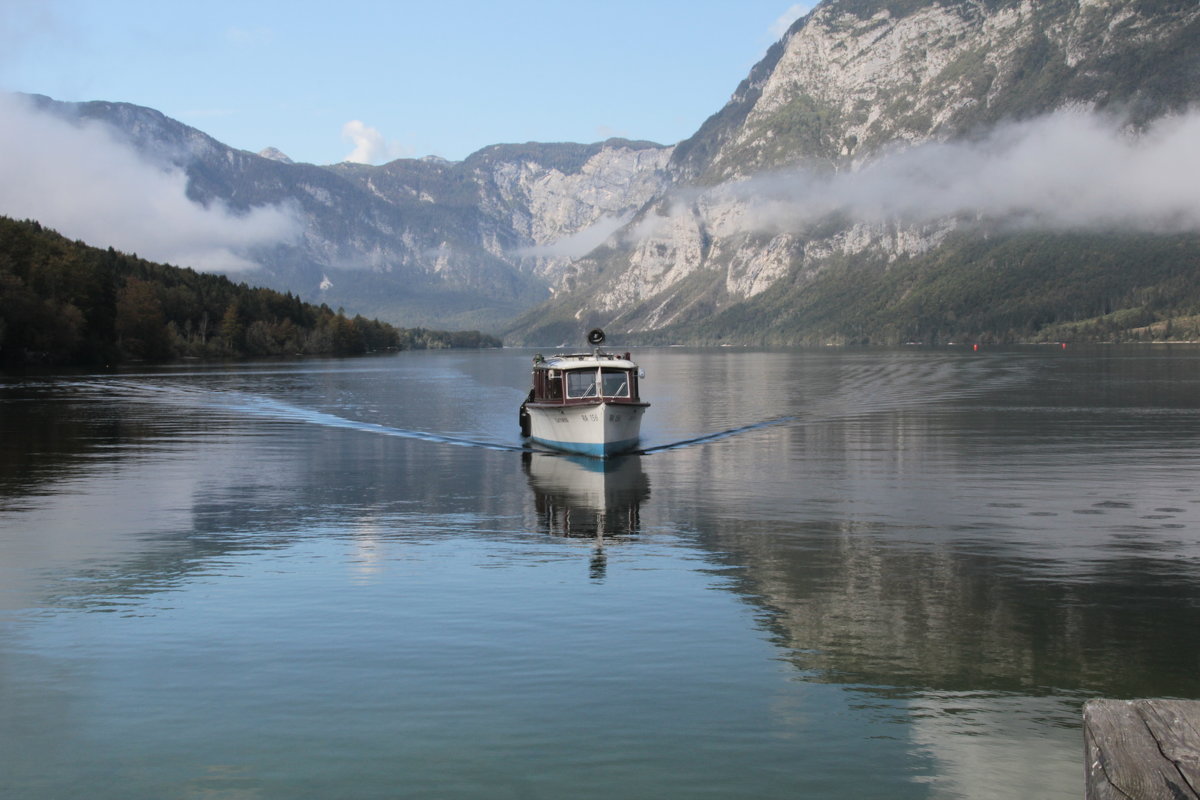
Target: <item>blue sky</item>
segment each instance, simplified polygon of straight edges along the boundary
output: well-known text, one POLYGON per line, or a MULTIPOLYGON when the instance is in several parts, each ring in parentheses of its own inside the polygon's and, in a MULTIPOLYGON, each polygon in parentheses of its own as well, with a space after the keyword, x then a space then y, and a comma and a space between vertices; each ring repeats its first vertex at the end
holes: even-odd
POLYGON ((814 4, 781 0, 626 0, 554 2, 548 0, 380 2, 213 0, 187 4, 164 0, 0 0, 0 89, 49 95, 55 99, 124 101, 155 108, 234 147, 254 151, 273 145, 298 161, 333 163, 351 158, 378 164, 395 157, 435 155, 457 161, 483 146, 504 142, 598 141, 614 135, 671 144, 689 136, 722 105, 786 27, 814 4))

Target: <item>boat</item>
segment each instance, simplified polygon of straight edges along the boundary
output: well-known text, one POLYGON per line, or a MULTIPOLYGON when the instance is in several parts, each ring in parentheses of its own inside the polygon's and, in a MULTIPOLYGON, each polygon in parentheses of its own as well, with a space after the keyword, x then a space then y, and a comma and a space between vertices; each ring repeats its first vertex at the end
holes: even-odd
POLYGON ((533 358, 533 385, 519 412, 521 434, 536 443, 557 450, 602 458, 632 451, 639 445, 641 420, 650 403, 640 400, 639 380, 644 374, 628 353, 620 354, 605 352, 600 349, 606 338, 602 329, 593 329, 587 336, 592 352, 556 354, 548 357, 538 354, 533 358))

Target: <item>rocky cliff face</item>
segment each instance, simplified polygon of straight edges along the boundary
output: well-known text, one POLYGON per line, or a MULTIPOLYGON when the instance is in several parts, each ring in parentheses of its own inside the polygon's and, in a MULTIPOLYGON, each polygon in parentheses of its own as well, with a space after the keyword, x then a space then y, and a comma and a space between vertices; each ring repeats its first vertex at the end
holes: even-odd
POLYGON ((755 315, 754 302, 774 287, 796 292, 836 267, 857 259, 884 265, 934 254, 951 233, 988 215, 965 204, 934 213, 897 203, 879 186, 873 210, 852 189, 893 167, 893 192, 953 190, 954 179, 934 164, 919 166, 911 155, 945 144, 944 157, 967 160, 959 144, 986 140, 997 149, 1008 147, 998 129, 1056 114, 1111 115, 1114 127, 1132 136, 1166 115, 1181 112, 1200 95, 1200 8, 1193 3, 1116 0, 826 0, 776 44, 724 107, 690 139, 677 145, 669 167, 674 183, 617 235, 621 243, 578 260, 560 297, 523 321, 515 336, 533 341, 557 337, 572 326, 600 324, 631 333, 674 326, 685 339, 689 324, 740 305, 755 315))
POLYGON ((987 124, 1044 113, 1070 105, 1104 108, 1120 104, 1141 122, 1193 100, 1191 93, 1164 93, 1149 80, 1143 85, 1123 86, 1118 64, 1145 66, 1154 50, 1176 41, 1180 30, 1195 22, 1199 10, 1187 3, 1142 3, 1125 0, 968 0, 931 3, 827 2, 786 36, 779 59, 762 79, 741 91, 756 94, 744 117, 703 170, 708 179, 726 180, 801 160, 819 160, 836 166, 856 157, 870 157, 890 145, 956 137, 987 124))
POLYGON ((575 164, 556 166, 518 158, 481 158, 476 154, 467 162, 482 192, 481 210, 495 236, 489 237, 488 247, 497 257, 515 257, 522 269, 556 284, 573 260, 597 247, 651 198, 664 191, 668 184, 665 170, 673 148, 614 140, 589 151, 575 164), (500 231, 510 230, 516 239, 506 247, 497 241, 500 231))
MULTIPOLYGON (((327 279, 384 294, 375 307, 382 316, 445 326, 468 324, 495 327, 549 295, 570 259, 582 255, 665 186, 665 166, 672 150, 650 143, 615 140, 595 145, 496 145, 455 164, 438 159, 404 160, 377 167, 343 164, 326 169, 359 189, 351 209, 369 202, 378 212, 346 218, 344 201, 328 195, 316 198, 324 207, 310 214, 305 229, 323 232, 306 243, 327 279), (333 218, 351 234, 327 227, 333 218)), ((348 294, 346 304, 362 307, 364 298, 348 294)))

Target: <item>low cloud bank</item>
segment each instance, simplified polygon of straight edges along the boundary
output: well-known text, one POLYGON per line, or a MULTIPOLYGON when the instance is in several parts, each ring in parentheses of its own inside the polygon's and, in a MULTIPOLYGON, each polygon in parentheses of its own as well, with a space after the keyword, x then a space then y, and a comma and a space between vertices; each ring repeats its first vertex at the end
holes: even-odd
POLYGON ((631 212, 622 215, 601 217, 586 228, 550 243, 523 248, 516 252, 520 256, 578 259, 601 245, 613 234, 625 225, 634 216, 631 212))
POLYGON ((922 223, 953 216, 981 218, 1033 229, 1060 230, 1130 230, 1167 233, 1200 231, 1200 112, 1165 118, 1136 135, 1118 120, 1092 113, 1063 111, 1025 122, 1003 125, 979 141, 925 144, 886 153, 854 170, 826 175, 804 170, 766 175, 719 187, 706 193, 708 201, 738 200, 742 208, 734 226, 743 230, 793 231, 833 214, 842 214, 857 222, 922 223))
POLYGON ((0 94, 0 214, 19 219, 33 219, 65 235, 99 247, 111 247, 152 260, 209 271, 230 272, 258 268, 251 253, 256 249, 294 241, 302 231, 297 215, 280 206, 257 207, 244 214, 235 213, 217 201, 206 207, 189 200, 186 194, 187 178, 183 170, 149 163, 100 122, 73 123, 36 109, 21 96, 0 94))

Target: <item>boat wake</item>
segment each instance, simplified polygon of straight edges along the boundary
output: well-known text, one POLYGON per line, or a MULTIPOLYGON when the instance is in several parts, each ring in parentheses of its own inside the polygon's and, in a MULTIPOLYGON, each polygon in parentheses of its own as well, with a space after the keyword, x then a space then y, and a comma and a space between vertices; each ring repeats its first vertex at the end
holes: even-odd
MULTIPOLYGON (((932 401, 959 400, 1025 381, 1027 377, 1027 365, 1013 361, 967 363, 949 358, 916 362, 906 359, 864 363, 859 368, 840 371, 832 385, 813 392, 816 400, 806 403, 804 414, 779 416, 665 443, 648 442, 630 455, 649 455, 695 447, 772 428, 819 423, 926 406, 932 401), (936 397, 931 397, 930 386, 937 387, 936 397)), ((270 396, 229 389, 115 379, 79 380, 66 385, 79 391, 101 393, 125 402, 146 402, 189 409, 205 408, 235 419, 250 415, 269 420, 301 423, 435 443, 508 452, 532 452, 553 455, 559 453, 518 441, 514 424, 513 442, 443 434, 360 420, 293 404, 270 396)))
MULTIPOLYGON (((448 435, 359 420, 286 402, 269 396, 230 390, 144 383, 136 381, 105 380, 75 382, 69 386, 78 390, 119 397, 122 402, 143 402, 194 409, 201 408, 235 416, 247 415, 278 422, 292 422, 437 443, 507 452, 529 452, 547 455, 563 455, 557 451, 520 443, 510 443, 448 435)), ((633 451, 626 455, 648 455, 702 445, 739 435, 795 422, 798 418, 793 415, 761 421, 668 443, 655 444, 633 451)))
MULTIPOLYGON (((255 414, 275 419, 283 419, 351 430, 453 445, 512 452, 530 452, 551 455, 572 455, 567 453, 521 444, 508 444, 450 436, 354 420, 328 413, 299 407, 268 397, 244 394, 233 404, 222 404, 223 408, 255 414)), ((791 423, 799 419, 793 415, 758 422, 666 444, 656 445, 633 451, 628 455, 647 455, 701 445, 750 432, 791 423)))
POLYGON ((82 387, 120 393, 124 399, 195 408, 200 407, 233 414, 246 414, 274 421, 295 422, 376 434, 386 436, 502 451, 523 452, 529 449, 524 446, 445 435, 352 419, 330 413, 302 407, 267 396, 227 390, 154 385, 132 382, 107 381, 77 384, 82 387))
POLYGON ((493 450, 522 452, 528 448, 522 446, 450 436, 350 419, 333 414, 299 407, 267 397, 247 395, 245 401, 229 408, 256 414, 275 419, 283 419, 319 425, 326 427, 353 430, 387 436, 469 447, 475 447, 493 450))
POLYGON ((696 446, 754 431, 789 424, 799 420, 795 415, 766 420, 679 441, 668 444, 654 445, 634 452, 635 454, 644 455, 696 446))

